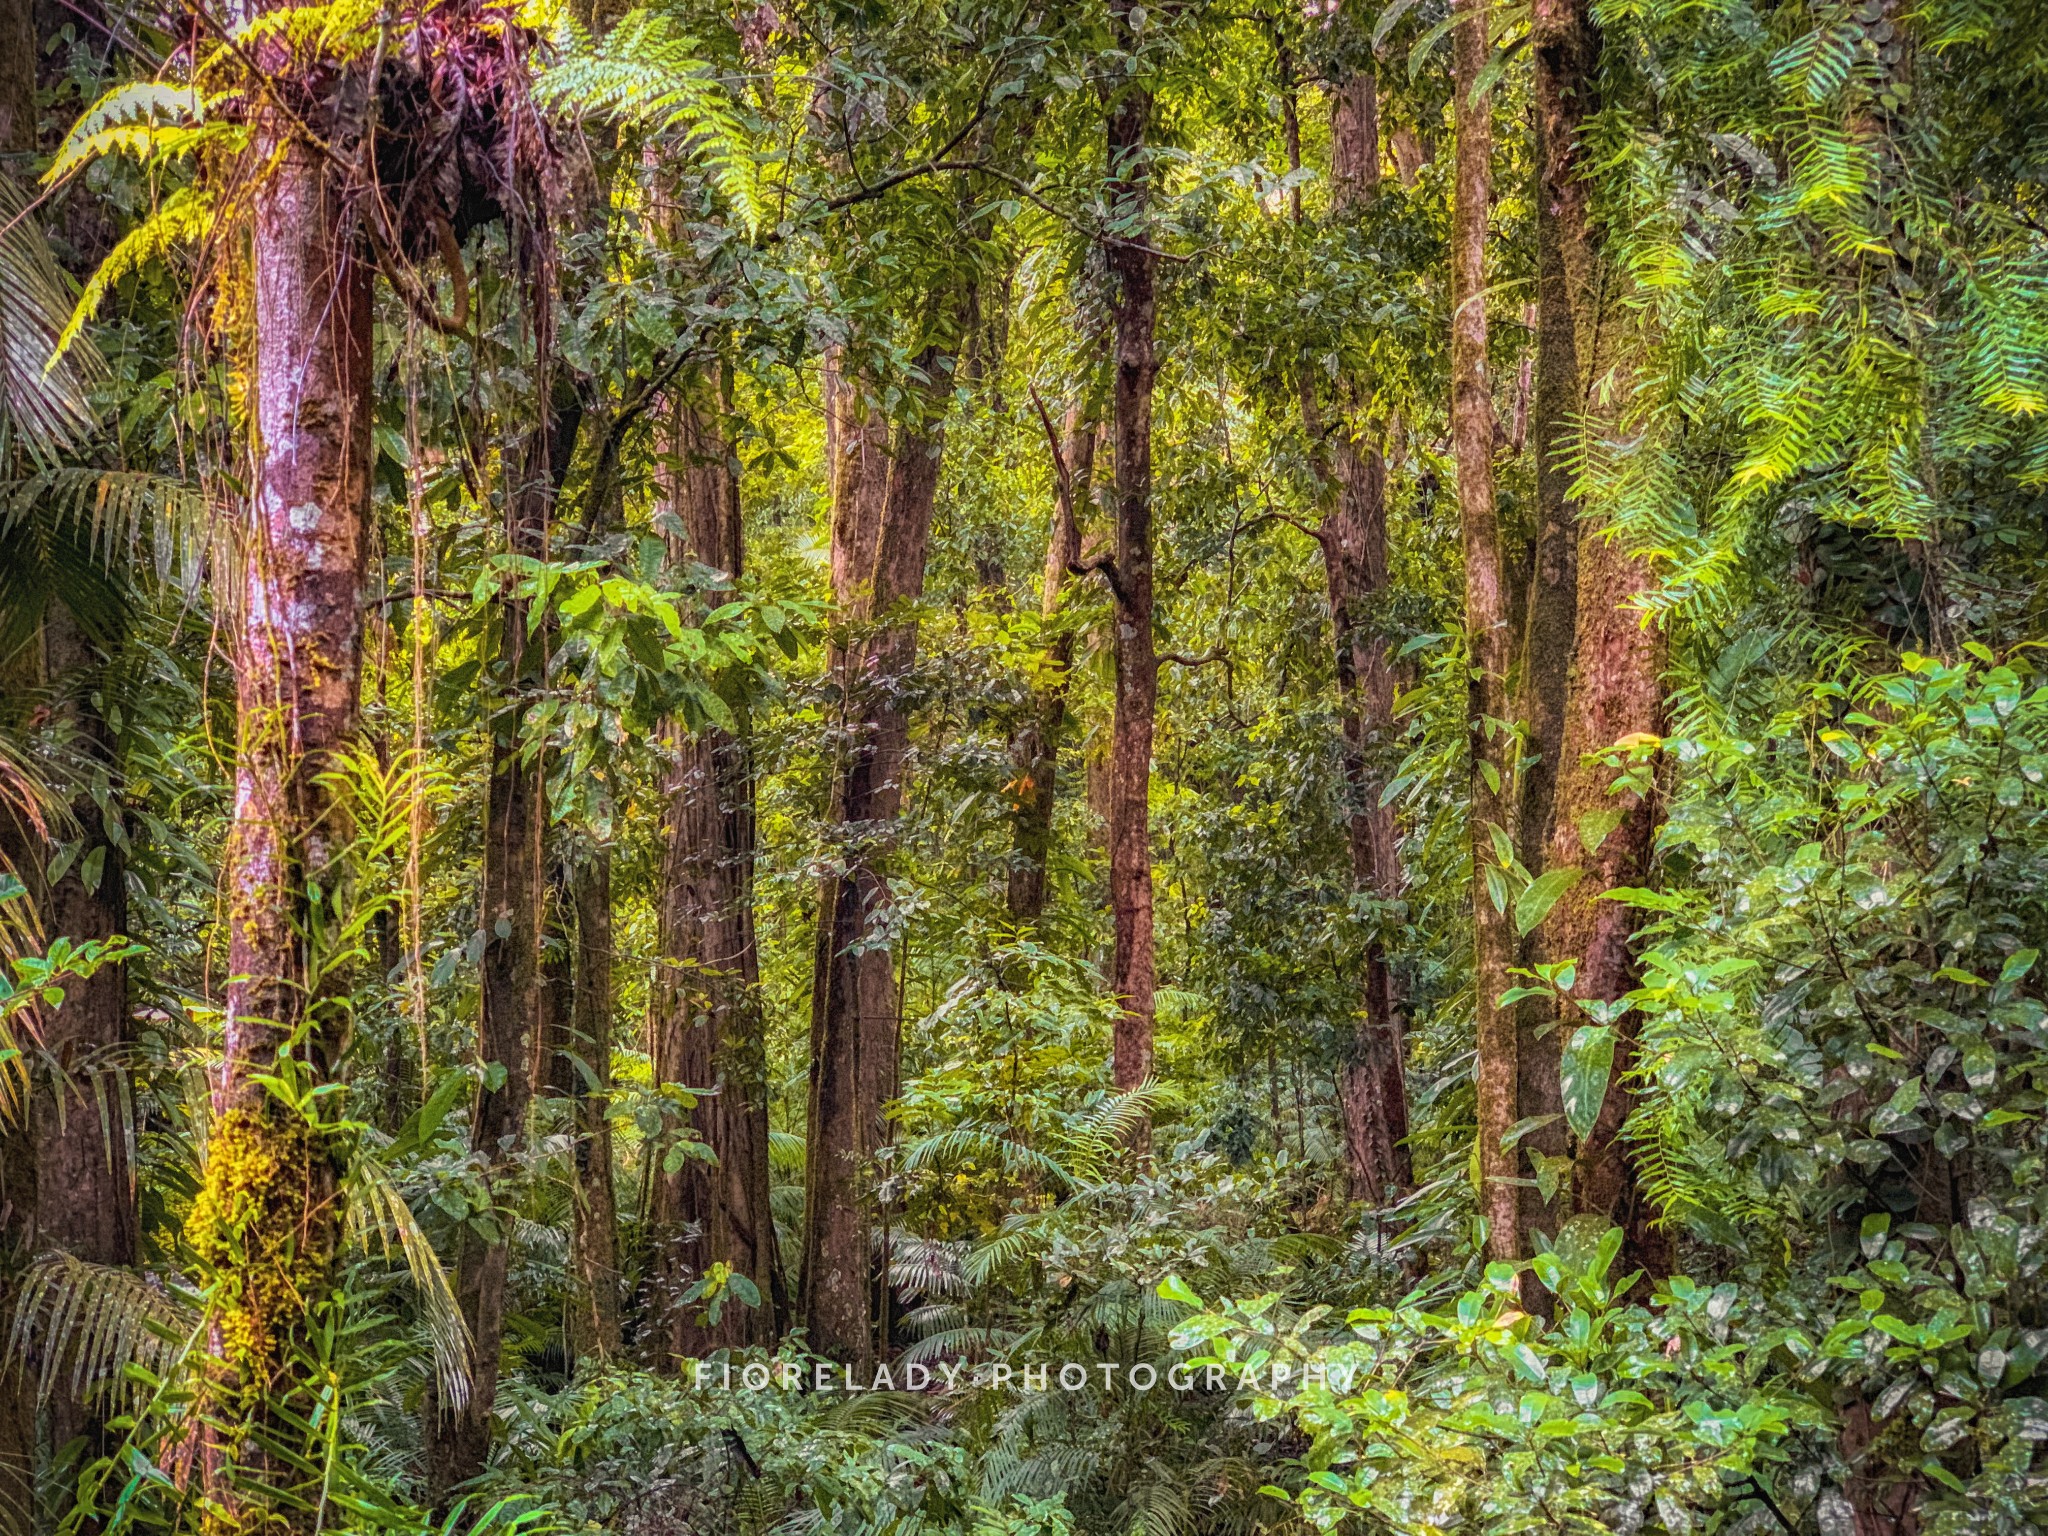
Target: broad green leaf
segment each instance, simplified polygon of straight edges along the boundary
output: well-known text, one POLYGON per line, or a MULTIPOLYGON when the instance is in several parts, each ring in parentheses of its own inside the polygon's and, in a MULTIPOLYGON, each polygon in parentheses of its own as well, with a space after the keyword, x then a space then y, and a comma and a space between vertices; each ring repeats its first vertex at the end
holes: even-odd
POLYGON ((1604 1102, 1611 1075, 1615 1048, 1615 1032, 1611 1025, 1588 1025, 1577 1028, 1563 1050, 1560 1062, 1560 1085, 1567 1123, 1577 1137, 1583 1140, 1592 1130, 1604 1102))
POLYGON ((1595 854, 1623 819, 1624 812, 1610 806, 1584 812, 1576 819, 1576 829, 1582 846, 1588 855, 1595 854))
POLYGON ((1546 871, 1522 891, 1515 901, 1514 916, 1517 933, 1526 935, 1542 923, 1559 899, 1583 878, 1583 870, 1575 867, 1546 871))

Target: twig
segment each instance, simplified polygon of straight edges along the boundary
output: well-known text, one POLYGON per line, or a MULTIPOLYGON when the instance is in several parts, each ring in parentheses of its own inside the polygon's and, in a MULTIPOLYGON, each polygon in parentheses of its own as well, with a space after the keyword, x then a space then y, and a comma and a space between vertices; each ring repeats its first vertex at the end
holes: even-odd
POLYGON ((1324 531, 1292 515, 1275 510, 1271 510, 1251 519, 1234 531, 1238 533, 1247 533, 1268 522, 1277 522, 1289 525, 1320 544, 1326 539, 1324 531))

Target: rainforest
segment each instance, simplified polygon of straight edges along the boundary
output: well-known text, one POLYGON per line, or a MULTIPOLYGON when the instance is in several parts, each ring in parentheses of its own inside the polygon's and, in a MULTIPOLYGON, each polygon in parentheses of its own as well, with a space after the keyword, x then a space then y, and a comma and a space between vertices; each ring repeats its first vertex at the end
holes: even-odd
POLYGON ((0 0, 0 1536, 2015 1536, 2048 1528, 2048 4, 1988 0, 0 0))

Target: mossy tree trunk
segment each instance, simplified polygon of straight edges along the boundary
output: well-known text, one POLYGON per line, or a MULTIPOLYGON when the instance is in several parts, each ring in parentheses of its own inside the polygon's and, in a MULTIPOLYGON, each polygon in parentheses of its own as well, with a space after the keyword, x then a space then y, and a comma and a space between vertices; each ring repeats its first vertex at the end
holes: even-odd
POLYGON ((358 728, 364 578, 369 547, 371 270, 356 244, 332 158, 268 110, 256 120, 253 164, 269 167, 252 196, 250 424, 253 458, 249 497, 240 520, 234 646, 239 721, 226 906, 228 948, 223 1041, 201 1187, 187 1219, 187 1244, 214 1281, 215 1415, 229 1427, 205 1448, 207 1524, 221 1530, 311 1523, 295 1504, 253 1491, 294 1475, 264 1451, 280 1405, 292 1404, 308 1313, 326 1291, 338 1232, 337 1167, 306 1094, 332 1074, 343 1025, 321 936, 346 888, 350 825, 322 778, 358 728))
POLYGON ((1494 420, 1487 357, 1485 255, 1492 188, 1491 92, 1474 93, 1489 55, 1483 0, 1454 0, 1453 83, 1456 140, 1452 229, 1451 420, 1464 568, 1470 759, 1469 822, 1473 866, 1474 1000, 1476 1019, 1480 1211, 1488 1223, 1488 1252, 1498 1259, 1520 1255, 1515 1153, 1502 1144, 1518 1118, 1516 1015, 1497 1001, 1508 987, 1515 950, 1496 838, 1512 849, 1514 737, 1506 723, 1510 638, 1493 464, 1494 420))

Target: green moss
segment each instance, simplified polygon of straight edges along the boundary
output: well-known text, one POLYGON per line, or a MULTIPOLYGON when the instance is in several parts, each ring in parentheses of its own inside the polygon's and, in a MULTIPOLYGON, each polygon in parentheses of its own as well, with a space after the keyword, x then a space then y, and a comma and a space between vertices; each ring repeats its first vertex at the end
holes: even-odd
POLYGON ((324 1192, 313 1128, 297 1117, 241 1107, 219 1117, 209 1138, 205 1177, 187 1221, 187 1243, 213 1279, 220 1355, 229 1374, 237 1408, 246 1416, 258 1410, 267 1390, 276 1382, 307 1309, 325 1281, 335 1247, 330 1196, 324 1192))

